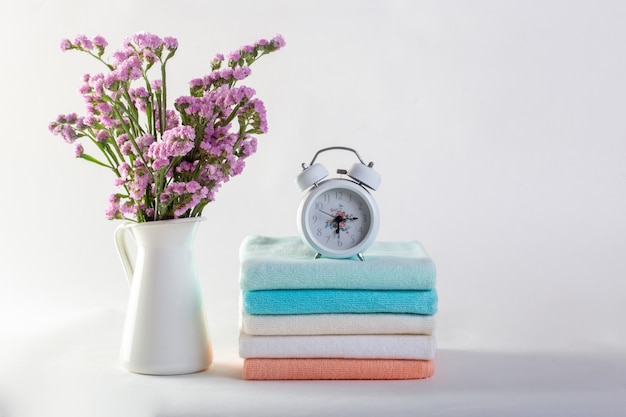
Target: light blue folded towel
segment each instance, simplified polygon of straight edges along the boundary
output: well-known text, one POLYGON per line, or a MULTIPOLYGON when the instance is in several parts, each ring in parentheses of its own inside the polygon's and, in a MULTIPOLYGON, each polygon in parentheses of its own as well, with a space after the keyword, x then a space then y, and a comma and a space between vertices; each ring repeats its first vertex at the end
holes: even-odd
POLYGON ((437 295, 436 290, 413 291, 409 290, 272 290, 246 291, 242 292, 243 312, 254 315, 264 315, 350 313, 386 313, 435 315, 437 308, 437 295))
POLYGON ((346 259, 330 259, 324 258, 314 259, 315 252, 302 242, 299 237, 278 237, 250 236, 243 241, 240 250, 240 285, 242 290, 305 289, 353 289, 418 290, 434 289, 436 274, 435 264, 418 241, 375 242, 365 253, 365 261, 361 261, 356 258, 346 259))

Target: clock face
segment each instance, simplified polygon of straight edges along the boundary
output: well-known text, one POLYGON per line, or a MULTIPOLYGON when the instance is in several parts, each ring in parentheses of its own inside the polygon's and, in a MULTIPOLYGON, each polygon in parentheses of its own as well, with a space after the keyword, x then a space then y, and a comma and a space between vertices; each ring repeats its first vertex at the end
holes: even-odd
POLYGON ((344 180, 328 180, 312 190, 302 203, 300 208, 299 217, 300 232, 312 248, 324 256, 335 258, 347 258, 362 252, 372 243, 376 236, 378 225, 378 214, 376 205, 370 194, 360 186, 350 181, 344 180))

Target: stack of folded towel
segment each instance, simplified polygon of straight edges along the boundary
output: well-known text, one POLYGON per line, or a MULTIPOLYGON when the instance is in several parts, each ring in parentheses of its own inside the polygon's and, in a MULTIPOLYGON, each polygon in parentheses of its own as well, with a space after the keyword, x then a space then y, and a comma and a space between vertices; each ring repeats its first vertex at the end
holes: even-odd
POLYGON ((431 377, 434 371, 433 360, 436 348, 433 334, 437 304, 435 264, 417 241, 391 242, 376 242, 367 250, 365 262, 357 259, 314 259, 315 253, 297 237, 274 237, 251 236, 245 239, 240 249, 242 303, 241 330, 239 342, 240 356, 244 359, 243 378, 251 380, 337 379, 415 379, 431 377))

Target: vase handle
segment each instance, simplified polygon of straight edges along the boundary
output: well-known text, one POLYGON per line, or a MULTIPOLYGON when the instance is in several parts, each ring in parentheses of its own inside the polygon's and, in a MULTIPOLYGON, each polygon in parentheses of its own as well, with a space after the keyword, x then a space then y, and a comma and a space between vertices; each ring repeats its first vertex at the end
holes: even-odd
POLYGON ((123 225, 118 226, 114 234, 116 247, 125 272, 130 287, 132 280, 134 269, 130 259, 126 241, 126 224, 121 224, 123 225))

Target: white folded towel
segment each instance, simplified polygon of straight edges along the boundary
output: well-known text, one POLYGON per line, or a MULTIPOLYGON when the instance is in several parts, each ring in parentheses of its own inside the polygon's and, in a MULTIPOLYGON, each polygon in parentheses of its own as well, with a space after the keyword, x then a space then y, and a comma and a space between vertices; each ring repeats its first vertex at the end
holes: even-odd
POLYGON ((241 358, 359 358, 382 359, 419 359, 428 360, 433 359, 436 351, 436 345, 434 337, 429 335, 337 335, 315 336, 252 336, 241 332, 239 340, 239 353, 241 358))
POLYGON ((241 327, 244 333, 251 335, 334 335, 348 334, 355 335, 378 334, 411 334, 432 335, 435 327, 435 316, 431 315, 401 314, 323 314, 301 315, 252 315, 242 312, 241 319, 241 327))

